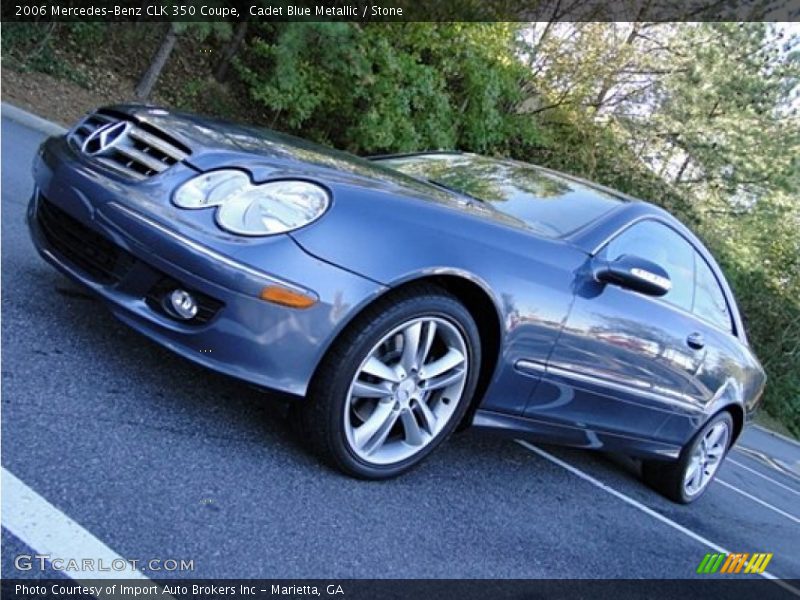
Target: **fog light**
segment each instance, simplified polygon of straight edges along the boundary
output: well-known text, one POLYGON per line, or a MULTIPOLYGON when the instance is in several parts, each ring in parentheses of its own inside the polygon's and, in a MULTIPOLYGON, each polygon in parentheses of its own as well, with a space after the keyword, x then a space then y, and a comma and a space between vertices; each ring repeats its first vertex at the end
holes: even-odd
POLYGON ((168 295, 168 303, 169 307, 174 314, 184 320, 189 320, 193 318, 197 315, 198 309, 197 301, 191 293, 181 289, 175 289, 168 295))

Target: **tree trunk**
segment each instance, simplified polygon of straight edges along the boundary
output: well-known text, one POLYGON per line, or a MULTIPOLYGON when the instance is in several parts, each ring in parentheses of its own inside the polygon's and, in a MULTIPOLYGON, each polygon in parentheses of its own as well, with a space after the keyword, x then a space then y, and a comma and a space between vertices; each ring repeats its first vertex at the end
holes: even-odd
MULTIPOLYGON (((684 150, 688 153, 675 178, 674 183, 677 184, 681 183, 682 178, 686 170, 689 165, 690 159, 690 155, 688 150, 684 150)), ((706 118, 710 121, 716 117, 716 111, 720 104, 720 99, 717 99, 711 109, 708 113, 706 118)))
MULTIPOLYGON (((616 74, 607 76, 603 79, 600 89, 592 105, 595 109, 596 112, 599 112, 609 93, 617 83, 616 74)), ((638 34, 640 26, 640 23, 634 22, 631 30, 622 45, 623 48, 632 45, 638 34)), ((644 9, 643 7, 639 14, 643 13, 644 9)))
POLYGON ((248 26, 248 21, 241 21, 237 26, 234 35, 229 44, 227 44, 217 65, 214 74, 214 78, 221 83, 226 79, 228 71, 231 61, 238 51, 245 38, 248 26))
POLYGON ((177 40, 177 30, 174 22, 171 22, 167 31, 147 70, 143 75, 135 88, 134 94, 136 101, 144 101, 148 100, 157 81, 172 52, 177 40))
POLYGON ((688 153, 680 168, 675 178, 674 183, 678 184, 680 183, 684 173, 688 166, 690 161, 688 153))
POLYGON ((546 23, 545 27, 535 45, 531 51, 531 55, 529 59, 529 68, 533 69, 534 62, 538 56, 540 48, 549 36, 554 23, 554 20, 558 18, 558 11, 562 0, 557 0, 556 5, 554 9, 550 20, 546 23))

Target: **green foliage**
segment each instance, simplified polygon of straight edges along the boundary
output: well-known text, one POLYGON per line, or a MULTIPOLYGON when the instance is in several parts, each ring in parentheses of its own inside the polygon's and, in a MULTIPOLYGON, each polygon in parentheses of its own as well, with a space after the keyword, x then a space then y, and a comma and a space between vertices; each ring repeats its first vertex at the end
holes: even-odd
POLYGON ((103 23, 97 22, 77 22, 65 24, 67 30, 68 42, 77 48, 81 48, 92 52, 96 52, 98 47, 105 42, 106 34, 106 28, 103 23))
POLYGON ((27 50, 31 49, 36 41, 50 26, 37 23, 11 23, 3 26, 3 34, 0 38, 4 57, 13 56, 18 56, 27 50))
POLYGON ((516 115, 512 108, 518 100, 522 64, 509 59, 513 42, 513 31, 508 26, 418 23, 410 24, 359 25, 350 23, 291 23, 263 26, 261 34, 252 40, 237 67, 253 98, 272 114, 272 125, 358 152, 409 151, 427 148, 461 148, 484 152, 501 151, 511 146, 515 138, 536 134, 535 124, 516 115))
POLYGON ((87 52, 94 51, 103 40, 105 35, 105 26, 100 23, 8 23, 4 28, 2 39, 3 60, 18 69, 24 71, 37 71, 72 81, 85 87, 88 79, 86 73, 64 57, 76 58, 87 52))
POLYGON ((745 214, 706 222, 707 235, 724 267, 747 321, 748 334, 769 376, 765 400, 766 409, 785 424, 796 435, 800 435, 800 234, 800 208, 795 200, 782 196, 760 204, 745 214))
POLYGON ((183 109, 190 110, 198 106, 207 86, 207 82, 199 78, 193 78, 183 83, 181 88, 175 96, 174 103, 178 108, 183 109))
POLYGON ((194 111, 222 117, 231 115, 235 108, 231 102, 230 96, 224 86, 210 78, 197 78, 187 79, 180 87, 171 91, 168 99, 171 104, 180 109, 194 111))
POLYGON ((764 23, 739 24, 723 23, 689 28, 680 43, 693 49, 690 60, 683 60, 683 68, 666 77, 657 117, 658 125, 668 131, 671 143, 684 153, 687 167, 676 172, 675 181, 683 185, 697 184, 729 194, 745 194, 755 199, 774 190, 792 188, 791 179, 797 168, 797 155, 791 151, 800 143, 800 129, 790 121, 781 105, 789 90, 795 87, 800 76, 800 64, 780 49, 780 41, 764 23))

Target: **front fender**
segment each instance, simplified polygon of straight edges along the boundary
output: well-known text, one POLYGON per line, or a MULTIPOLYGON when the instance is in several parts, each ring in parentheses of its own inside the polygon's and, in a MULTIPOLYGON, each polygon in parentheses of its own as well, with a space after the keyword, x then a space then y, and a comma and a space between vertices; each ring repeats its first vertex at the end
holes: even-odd
MULTIPOLYGON (((344 198, 340 196, 326 215, 315 223, 290 234, 308 254, 391 288, 419 279, 444 276, 460 278, 479 286, 493 302, 500 325, 500 362, 481 406, 517 414, 522 411, 536 382, 516 372, 513 366, 519 359, 546 361, 565 322, 573 298, 575 280, 586 262, 587 254, 564 242, 540 239, 525 230, 480 218, 445 205, 411 198, 398 198, 387 192, 352 189, 344 198)), ((486 325, 486 316, 474 314, 480 325, 486 325)))

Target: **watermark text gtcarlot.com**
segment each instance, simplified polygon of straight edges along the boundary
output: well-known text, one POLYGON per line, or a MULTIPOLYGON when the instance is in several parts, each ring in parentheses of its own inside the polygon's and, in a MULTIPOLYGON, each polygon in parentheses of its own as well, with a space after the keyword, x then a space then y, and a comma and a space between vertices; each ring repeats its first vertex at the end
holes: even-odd
POLYGON ((104 572, 123 572, 132 570, 159 572, 191 572, 195 570, 194 560, 167 558, 135 559, 124 558, 104 559, 83 558, 79 559, 59 557, 48 554, 20 554, 15 557, 14 562, 16 570, 27 571, 37 570, 42 571, 51 570, 67 572, 93 573, 104 572))

